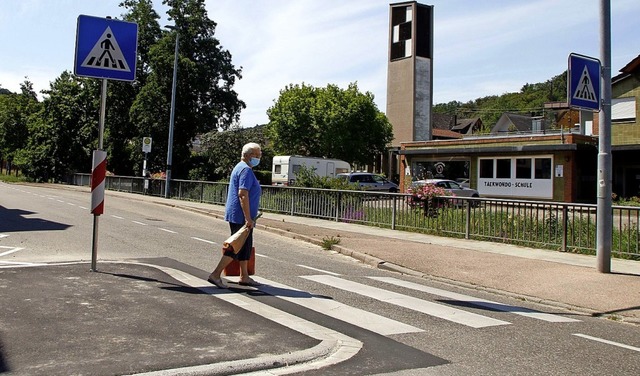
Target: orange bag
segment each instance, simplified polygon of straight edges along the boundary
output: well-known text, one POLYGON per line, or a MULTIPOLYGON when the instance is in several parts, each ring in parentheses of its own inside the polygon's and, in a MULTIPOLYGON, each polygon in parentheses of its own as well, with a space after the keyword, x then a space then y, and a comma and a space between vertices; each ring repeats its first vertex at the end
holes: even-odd
MULTIPOLYGON (((240 276, 240 268, 238 260, 233 260, 230 264, 225 267, 224 272, 225 276, 240 276)), ((255 274, 255 247, 252 247, 251 252, 250 258, 248 262, 247 268, 250 276, 255 274)), ((225 251, 223 248, 223 255, 225 251)))

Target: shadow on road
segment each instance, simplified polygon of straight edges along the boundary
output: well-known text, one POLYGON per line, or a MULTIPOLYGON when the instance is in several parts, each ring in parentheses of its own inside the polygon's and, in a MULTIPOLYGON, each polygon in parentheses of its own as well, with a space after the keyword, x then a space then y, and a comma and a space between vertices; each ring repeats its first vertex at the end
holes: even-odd
POLYGON ((70 225, 50 221, 37 217, 38 213, 16 209, 10 209, 0 206, 0 233, 7 232, 45 231, 60 230, 64 230, 70 227, 70 225), (27 217, 32 215, 35 217, 27 217))
POLYGON ((11 371, 10 370, 9 366, 5 360, 4 352, 5 352, 3 344, 1 338, 0 339, 0 373, 3 373, 11 371))

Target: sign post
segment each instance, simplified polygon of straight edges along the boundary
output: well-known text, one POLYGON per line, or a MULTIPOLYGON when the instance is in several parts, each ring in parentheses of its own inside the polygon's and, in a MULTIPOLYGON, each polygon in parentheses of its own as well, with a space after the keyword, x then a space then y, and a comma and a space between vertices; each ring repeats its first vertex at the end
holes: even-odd
POLYGON ((109 17, 102 18, 80 15, 77 21, 76 45, 74 61, 74 75, 102 79, 101 104, 100 113, 98 149, 93 152, 91 212, 94 216, 91 270, 96 272, 97 247, 99 215, 103 214, 104 208, 104 183, 106 172, 106 154, 103 150, 103 140, 106 109, 107 85, 107 79, 127 81, 135 81, 137 54, 137 36, 138 28, 136 23, 114 20, 109 17))
POLYGON ((599 112, 599 146, 597 176, 597 207, 596 226, 597 268, 599 272, 609 273, 611 264, 612 224, 612 181, 611 177, 610 100, 611 94, 610 61, 609 8, 601 3, 603 14, 601 18, 603 42, 609 45, 602 47, 602 56, 605 62, 605 70, 598 59, 573 53, 569 55, 568 72, 568 101, 570 107, 599 112))
POLYGON ((144 187, 145 194, 146 194, 148 189, 149 189, 149 173, 147 169, 147 156, 148 154, 151 150, 152 142, 152 138, 150 137, 144 137, 143 140, 142 146, 142 150, 144 154, 143 169, 144 187))

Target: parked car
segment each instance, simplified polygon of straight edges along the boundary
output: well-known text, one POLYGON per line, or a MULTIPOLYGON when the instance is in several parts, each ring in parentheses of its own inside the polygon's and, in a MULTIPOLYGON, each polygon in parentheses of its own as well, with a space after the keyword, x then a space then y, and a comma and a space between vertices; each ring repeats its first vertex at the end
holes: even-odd
POLYGON ((354 172, 350 173, 341 173, 336 175, 336 178, 342 179, 349 183, 357 183, 362 188, 366 190, 392 192, 398 192, 399 186, 380 175, 364 172, 354 172))
POLYGON ((455 180, 458 183, 462 186, 468 188, 470 188, 469 179, 467 178, 459 178, 455 180))
POLYGON ((412 186, 416 186, 428 184, 434 184, 435 186, 443 188, 449 192, 453 193, 455 196, 464 197, 480 197, 479 193, 476 189, 468 188, 463 186, 457 182, 451 180, 441 179, 427 179, 425 180, 419 180, 412 183, 412 186))

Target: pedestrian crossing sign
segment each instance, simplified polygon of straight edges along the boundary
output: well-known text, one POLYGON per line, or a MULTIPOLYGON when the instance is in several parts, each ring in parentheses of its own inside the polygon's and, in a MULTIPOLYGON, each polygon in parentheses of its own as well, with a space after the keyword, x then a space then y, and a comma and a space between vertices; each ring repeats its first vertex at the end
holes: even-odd
POLYGON ((128 81, 135 80, 137 54, 137 24, 108 18, 102 18, 80 15, 77 24, 76 46, 74 66, 74 74, 80 76, 128 81))
POLYGON ((568 77, 568 100, 570 107, 575 107, 587 110, 591 110, 600 111, 600 89, 601 65, 598 59, 576 54, 569 54, 568 77))

